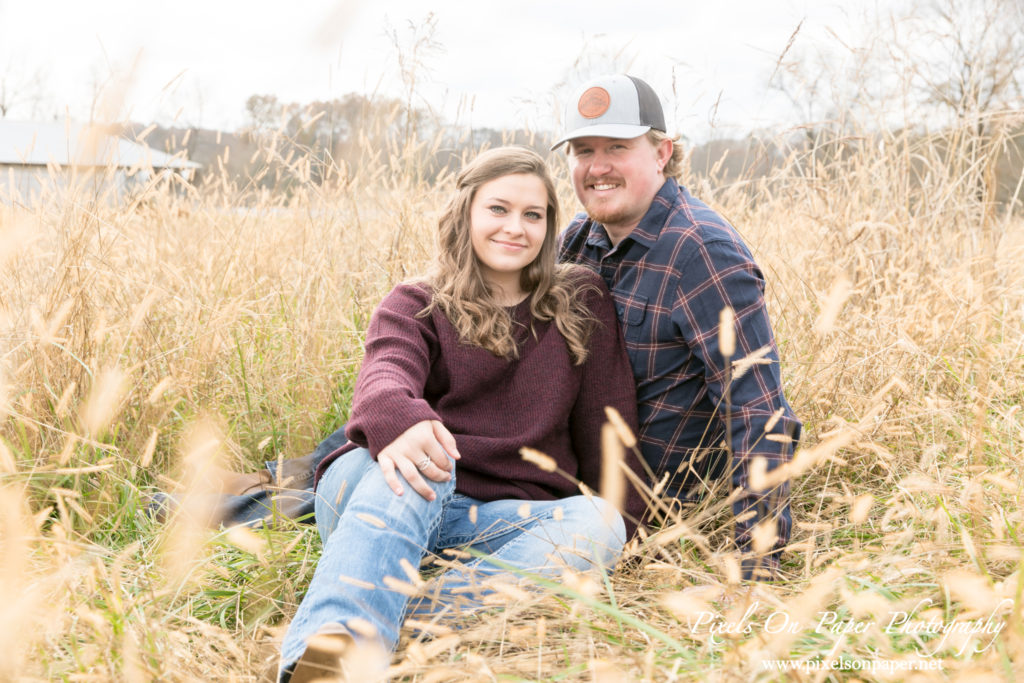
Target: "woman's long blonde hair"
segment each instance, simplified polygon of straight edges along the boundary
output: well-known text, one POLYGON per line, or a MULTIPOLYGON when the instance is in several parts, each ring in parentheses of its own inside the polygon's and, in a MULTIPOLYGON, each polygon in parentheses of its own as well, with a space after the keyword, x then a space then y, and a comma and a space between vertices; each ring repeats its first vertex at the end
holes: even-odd
POLYGON ((433 290, 432 303, 421 313, 425 315, 435 308, 441 310, 456 329, 462 342, 481 347, 502 358, 518 358, 518 348, 513 333, 513 321, 508 309, 499 302, 483 276, 478 259, 473 250, 470 233, 470 208, 479 187, 494 179, 513 174, 536 175, 543 183, 547 194, 546 233, 538 257, 521 272, 521 288, 529 293, 530 312, 534 319, 553 321, 565 340, 575 363, 580 365, 587 357, 587 344, 594 321, 582 303, 584 286, 577 266, 556 265, 557 247, 558 203, 555 187, 544 161, 537 153, 524 147, 508 146, 482 152, 464 166, 457 176, 455 193, 448 202, 439 221, 439 252, 435 267, 427 280, 433 290))

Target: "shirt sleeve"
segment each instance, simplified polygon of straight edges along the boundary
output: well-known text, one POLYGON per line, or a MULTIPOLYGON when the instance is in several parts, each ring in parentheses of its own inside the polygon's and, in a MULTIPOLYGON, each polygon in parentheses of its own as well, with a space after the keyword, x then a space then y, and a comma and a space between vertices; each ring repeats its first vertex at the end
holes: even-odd
POLYGON ((703 364, 704 378, 710 398, 724 427, 732 459, 731 478, 733 488, 741 493, 732 506, 736 521, 736 541, 742 555, 745 578, 756 578, 765 571, 774 574, 782 548, 788 543, 792 523, 789 507, 789 484, 785 483, 771 490, 755 491, 750 488, 751 465, 758 456, 765 458, 768 472, 791 459, 801 426, 783 395, 778 355, 764 300, 764 281, 760 271, 745 249, 735 241, 706 241, 684 264, 672 318, 679 332, 703 364), (774 521, 777 539, 772 549, 762 558, 751 555, 751 533, 757 523, 768 520, 774 521), (720 348, 720 313, 727 305, 734 310, 735 350, 728 368, 720 348), (740 370, 746 364, 736 362, 762 349, 768 349, 761 360, 740 370))
POLYGON ((423 420, 438 420, 438 416, 424 398, 424 390, 433 360, 438 348, 437 337, 429 316, 423 317, 418 315, 429 302, 429 295, 424 289, 410 285, 400 285, 390 292, 375 310, 367 330, 364 359, 357 381, 346 435, 352 442, 368 448, 373 457, 410 427, 423 420))
MULTIPOLYGON (((588 308, 596 323, 588 344, 589 353, 582 367, 582 379, 578 395, 572 410, 570 427, 574 450, 579 460, 578 479, 595 491, 600 491, 602 467, 601 429, 606 420, 605 406, 611 407, 618 411, 634 435, 638 433, 635 382, 611 296, 603 282, 597 275, 587 271, 583 281, 588 290, 586 298, 588 308)), ((623 513, 628 540, 633 534, 646 513, 647 505, 637 488, 627 481, 623 513)), ((648 480, 636 451, 626 450, 626 464, 643 482, 648 480)))

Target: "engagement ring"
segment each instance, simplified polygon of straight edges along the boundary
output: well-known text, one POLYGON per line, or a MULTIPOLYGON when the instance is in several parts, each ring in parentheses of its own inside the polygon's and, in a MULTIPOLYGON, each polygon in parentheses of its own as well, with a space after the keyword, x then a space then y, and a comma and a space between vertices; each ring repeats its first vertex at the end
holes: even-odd
POLYGON ((421 471, 426 469, 432 462, 430 458, 425 456, 420 462, 416 464, 417 469, 421 471))

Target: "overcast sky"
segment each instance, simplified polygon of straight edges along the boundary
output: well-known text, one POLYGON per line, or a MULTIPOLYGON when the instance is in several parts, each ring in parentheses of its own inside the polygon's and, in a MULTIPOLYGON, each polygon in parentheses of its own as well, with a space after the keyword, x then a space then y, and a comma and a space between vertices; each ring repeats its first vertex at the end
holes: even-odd
POLYGON ((591 72, 625 68, 648 81, 662 94, 672 130, 697 139, 770 125, 792 114, 791 105, 768 85, 778 59, 798 24, 803 23, 794 51, 848 28, 862 9, 875 6, 867 0, 833 3, 802 0, 628 1, 553 2, 549 0, 435 1, 300 0, 287 3, 258 0, 178 0, 172 4, 117 0, 0 0, 0 79, 24 95, 9 116, 30 118, 29 100, 43 99, 37 114, 50 118, 66 110, 73 118, 87 118, 94 109, 100 118, 194 125, 231 130, 245 124, 245 101, 251 94, 274 94, 285 101, 307 102, 357 92, 401 93, 399 54, 409 61, 416 37, 431 37, 437 49, 420 52, 416 103, 434 108, 451 121, 474 126, 526 126, 548 130, 556 125, 557 99, 591 72), (432 12, 435 29, 426 30, 432 12))

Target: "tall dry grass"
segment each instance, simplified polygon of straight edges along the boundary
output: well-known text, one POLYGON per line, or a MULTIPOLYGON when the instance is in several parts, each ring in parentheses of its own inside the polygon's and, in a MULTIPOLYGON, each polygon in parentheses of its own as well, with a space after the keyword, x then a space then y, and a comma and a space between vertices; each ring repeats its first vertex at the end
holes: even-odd
MULTIPOLYGON (((232 185, 214 172, 196 187, 169 178, 152 183, 126 204, 108 201, 94 183, 0 206, 0 678, 7 680, 253 680, 264 667, 311 574, 320 545, 309 528, 212 533, 203 524, 203 493, 216 492, 221 470, 253 469, 262 461, 302 455, 345 418, 369 312, 392 284, 425 268, 447 179, 431 187, 421 170, 433 142, 380 146, 368 140, 358 163, 334 167, 323 185, 312 184, 308 159, 265 157, 290 182, 287 197, 232 185), (141 512, 148 492, 175 488, 195 497, 184 513, 160 525, 141 512)), ((766 274, 788 397, 806 425, 806 440, 787 475, 792 477, 795 530, 780 583, 740 587, 735 562, 726 546, 731 518, 720 498, 680 517, 633 549, 620 571, 602 581, 572 576, 539 595, 514 594, 503 611, 425 640, 407 632, 391 670, 396 680, 776 680, 792 675, 764 670, 765 660, 939 660, 944 678, 981 674, 1007 681, 1022 676, 1020 581, 1024 439, 1024 224, 986 196, 986 155, 964 169, 959 144, 999 145, 998 132, 979 142, 968 127, 935 135, 865 133, 821 138, 821 144, 795 149, 770 177, 728 183, 690 174, 683 181, 742 230, 766 274), (891 613, 915 610, 946 623, 991 615, 1005 626, 993 640, 887 631, 891 613), (716 623, 750 624, 738 633, 711 634, 693 625, 710 615, 716 623)), ((801 673, 805 679, 847 678, 852 672, 801 673)), ((568 184, 561 185, 565 206, 576 206, 568 184)))

